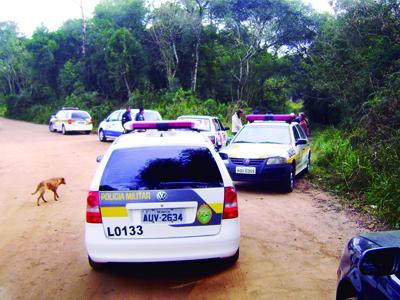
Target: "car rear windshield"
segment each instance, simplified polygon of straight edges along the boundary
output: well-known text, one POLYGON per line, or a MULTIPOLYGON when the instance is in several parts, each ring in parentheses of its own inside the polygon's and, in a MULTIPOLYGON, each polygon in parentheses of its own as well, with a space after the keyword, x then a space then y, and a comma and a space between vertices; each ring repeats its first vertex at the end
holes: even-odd
POLYGON ((259 126, 250 126, 244 127, 234 139, 233 143, 254 143, 277 144, 290 144, 290 135, 289 130, 287 126, 265 125, 259 126))
POLYGON ((108 161, 103 174, 100 185, 100 191, 129 190, 133 190, 172 189, 223 187, 223 181, 217 165, 211 153, 207 148, 199 147, 197 148, 189 147, 165 146, 167 147, 141 148, 132 148, 115 150, 108 161))
POLYGON ((73 112, 71 116, 72 119, 84 119, 82 120, 90 118, 89 114, 86 112, 73 112))
POLYGON ((194 123, 196 129, 200 130, 201 131, 211 131, 211 126, 210 121, 209 119, 201 118, 189 118, 184 117, 178 119, 181 120, 190 121, 194 123))
POLYGON ((144 113, 144 117, 146 121, 157 121, 161 120, 160 116, 157 112, 147 111, 145 109, 144 113))

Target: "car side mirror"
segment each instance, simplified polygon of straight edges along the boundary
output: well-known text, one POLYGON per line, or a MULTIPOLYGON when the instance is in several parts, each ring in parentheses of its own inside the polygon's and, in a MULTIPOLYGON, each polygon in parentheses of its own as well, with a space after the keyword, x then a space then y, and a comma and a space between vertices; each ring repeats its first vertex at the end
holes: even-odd
POLYGON ((296 146, 299 145, 306 145, 307 144, 307 140, 303 139, 300 139, 296 141, 296 146))
POLYGON ((96 162, 99 163, 102 161, 102 160, 104 156, 105 155, 99 155, 98 157, 97 155, 96 162))
POLYGON ((359 268, 362 274, 366 275, 379 276, 384 276, 391 275, 400 271, 400 248, 389 247, 391 248, 383 248, 371 249, 367 250, 363 253, 359 263, 359 268))
POLYGON ((221 152, 219 152, 219 154, 222 160, 228 160, 229 156, 228 158, 228 154, 221 152))

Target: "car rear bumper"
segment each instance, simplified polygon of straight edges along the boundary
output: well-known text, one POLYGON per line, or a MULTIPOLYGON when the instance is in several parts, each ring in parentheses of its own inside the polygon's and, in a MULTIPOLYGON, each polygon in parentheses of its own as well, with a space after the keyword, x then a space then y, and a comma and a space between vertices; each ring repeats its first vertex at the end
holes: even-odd
POLYGON ((264 163, 258 166, 255 166, 256 170, 256 174, 236 174, 236 164, 230 163, 225 165, 226 166, 231 177, 233 181, 265 182, 270 182, 274 183, 281 182, 287 179, 290 173, 291 169, 291 165, 287 164, 275 165, 267 165, 264 163))
POLYGON ((159 239, 107 239, 104 233, 103 224, 92 224, 86 223, 85 241, 88 254, 94 262, 149 262, 180 261, 229 257, 234 255, 239 248, 240 232, 239 218, 223 220, 220 232, 216 235, 195 237, 159 239))
POLYGON ((87 125, 81 124, 77 125, 65 125, 65 126, 66 131, 92 131, 93 127, 93 125, 91 124, 87 125))

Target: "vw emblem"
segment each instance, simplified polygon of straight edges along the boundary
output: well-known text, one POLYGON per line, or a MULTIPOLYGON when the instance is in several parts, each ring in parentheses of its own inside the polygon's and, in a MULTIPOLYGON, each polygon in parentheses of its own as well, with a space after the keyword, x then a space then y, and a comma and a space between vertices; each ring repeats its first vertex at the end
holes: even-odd
POLYGON ((157 193, 157 199, 160 201, 165 201, 168 197, 167 193, 165 191, 161 191, 157 193))
POLYGON ((243 161, 244 165, 249 165, 250 163, 250 159, 244 159, 243 161))

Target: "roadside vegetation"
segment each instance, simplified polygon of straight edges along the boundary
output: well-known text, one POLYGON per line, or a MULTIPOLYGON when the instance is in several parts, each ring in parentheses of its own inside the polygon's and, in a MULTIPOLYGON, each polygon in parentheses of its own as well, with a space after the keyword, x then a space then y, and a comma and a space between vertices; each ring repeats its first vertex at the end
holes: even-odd
POLYGON ((319 14, 299 0, 246 0, 185 0, 165 2, 158 8, 153 8, 144 0, 103 0, 96 8, 92 18, 68 21, 54 33, 40 26, 30 38, 19 35, 16 23, 0 22, 0 115, 47 124, 50 115, 63 106, 77 106, 90 112, 96 125, 110 112, 127 104, 159 110, 164 119, 173 119, 182 114, 200 114, 217 115, 230 127, 230 117, 240 99, 243 109, 248 113, 256 109, 261 112, 289 113, 304 110, 313 128, 313 151, 315 167, 311 179, 333 191, 349 195, 355 206, 372 212, 395 228, 400 228, 399 154, 400 150, 400 2, 395 0, 334 0, 335 15, 319 14))

